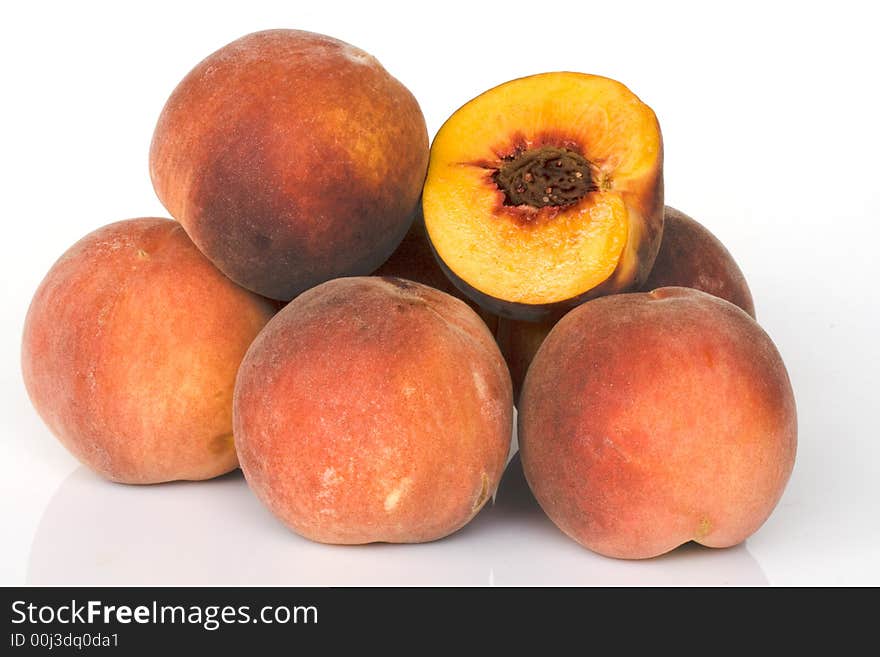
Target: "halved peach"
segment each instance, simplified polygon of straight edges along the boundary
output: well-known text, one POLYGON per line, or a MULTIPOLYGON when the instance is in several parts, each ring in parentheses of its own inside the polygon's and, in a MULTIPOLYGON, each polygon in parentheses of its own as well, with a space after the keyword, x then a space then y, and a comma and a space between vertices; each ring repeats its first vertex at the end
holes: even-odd
POLYGON ((430 242, 447 274, 460 289, 489 310, 510 318, 537 320, 557 314, 592 297, 636 288, 647 278, 659 247, 663 224, 662 137, 655 113, 621 83, 604 77, 570 72, 539 74, 507 82, 480 95, 455 112, 442 127, 433 142, 422 204, 430 242))

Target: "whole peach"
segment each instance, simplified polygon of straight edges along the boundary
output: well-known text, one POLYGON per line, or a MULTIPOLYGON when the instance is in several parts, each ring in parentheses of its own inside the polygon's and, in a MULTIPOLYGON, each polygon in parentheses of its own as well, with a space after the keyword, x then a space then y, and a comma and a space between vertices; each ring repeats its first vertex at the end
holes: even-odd
POLYGON ((232 397, 236 371, 250 343, 274 312, 270 302, 230 282, 197 250, 178 223, 165 219, 145 218, 117 222, 94 231, 72 246, 53 266, 36 291, 25 321, 22 349, 22 372, 31 401, 49 428, 74 456, 102 476, 118 482, 147 484, 179 479, 207 479, 238 467, 232 436, 232 397))
POLYGON ((746 539, 761 526, 779 501, 794 464, 796 448, 796 407, 789 379, 779 352, 765 332, 739 307, 701 291, 683 288, 661 288, 649 293, 614 295, 591 301, 568 313, 547 336, 534 359, 525 380, 519 407, 519 441, 525 475, 540 505, 559 528, 581 544, 604 555, 625 558, 645 558, 662 554, 691 539, 710 547, 732 546, 746 539))
POLYGON ((150 152, 150 172, 157 195, 174 218, 181 222, 197 246, 228 276, 241 285, 268 297, 288 300, 312 286, 337 276, 369 274, 385 261, 406 233, 417 208, 428 160, 428 138, 424 117, 413 95, 366 52, 328 36, 297 30, 270 30, 246 35, 207 57, 184 78, 170 96, 157 123, 150 152))
POLYGON ((512 417, 511 385, 506 366, 486 326, 465 303, 427 286, 397 278, 355 277, 332 280, 303 293, 278 313, 250 348, 237 377, 234 405, 235 440, 243 471, 256 496, 285 524, 306 538, 325 543, 420 542, 441 538, 466 524, 492 495, 500 479, 510 445, 512 417))

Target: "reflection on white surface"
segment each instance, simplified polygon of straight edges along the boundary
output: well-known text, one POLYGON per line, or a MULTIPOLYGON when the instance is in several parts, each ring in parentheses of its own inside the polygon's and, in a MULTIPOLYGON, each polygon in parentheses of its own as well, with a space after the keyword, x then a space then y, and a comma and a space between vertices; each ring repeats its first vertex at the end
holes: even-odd
POLYGON ((166 484, 146 487, 107 483, 80 466, 59 488, 46 510, 34 539, 28 570, 29 584, 144 585, 491 585, 767 585, 763 571, 744 546, 719 551, 688 544, 663 557, 646 561, 623 561, 605 558, 585 550, 558 531, 534 502, 515 459, 499 490, 495 505, 484 509, 468 526, 444 540, 418 545, 329 546, 313 543, 288 531, 265 510, 251 493, 239 471, 208 482, 166 484))

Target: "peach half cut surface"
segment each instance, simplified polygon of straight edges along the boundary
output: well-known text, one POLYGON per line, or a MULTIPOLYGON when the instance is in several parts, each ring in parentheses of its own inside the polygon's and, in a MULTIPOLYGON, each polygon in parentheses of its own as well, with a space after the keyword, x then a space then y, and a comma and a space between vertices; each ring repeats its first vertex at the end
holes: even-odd
POLYGON ((659 248, 663 224, 662 136, 655 113, 624 85, 609 78, 573 72, 553 72, 517 79, 488 90, 456 111, 441 128, 433 141, 422 205, 432 247, 446 273, 460 289, 488 310, 507 317, 535 321, 554 316, 592 297, 634 289, 647 278, 659 248))

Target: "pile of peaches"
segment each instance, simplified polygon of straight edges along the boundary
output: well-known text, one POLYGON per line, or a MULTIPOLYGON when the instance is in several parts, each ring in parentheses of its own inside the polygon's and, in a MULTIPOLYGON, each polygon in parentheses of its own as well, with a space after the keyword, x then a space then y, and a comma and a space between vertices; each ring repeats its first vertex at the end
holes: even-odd
POLYGON ((421 542, 442 538, 467 524, 495 493, 510 453, 514 405, 518 412, 519 463, 539 505, 563 532, 592 551, 620 558, 651 558, 692 540, 715 548, 739 543, 758 529, 776 506, 790 475, 796 452, 796 408, 790 382, 777 348, 758 324, 745 278, 727 250, 705 227, 664 204, 662 135, 655 113, 620 82, 574 71, 533 75, 499 85, 465 104, 447 120, 430 145, 424 118, 415 97, 372 56, 340 40, 304 31, 274 30, 247 35, 203 59, 176 87, 161 113, 150 147, 150 175, 158 197, 173 218, 134 218, 101 227, 77 242, 55 263, 35 293, 25 321, 21 367, 31 401, 51 431, 81 462, 110 480, 131 484, 208 479, 240 467, 253 493, 294 532, 324 543, 421 542))

